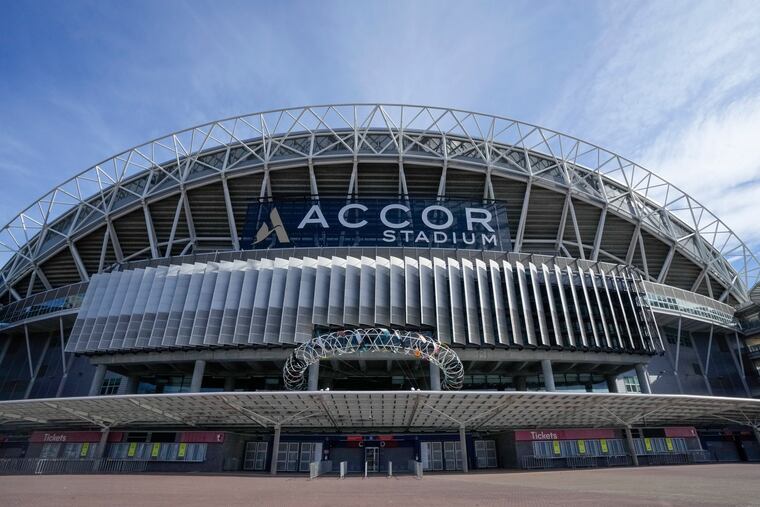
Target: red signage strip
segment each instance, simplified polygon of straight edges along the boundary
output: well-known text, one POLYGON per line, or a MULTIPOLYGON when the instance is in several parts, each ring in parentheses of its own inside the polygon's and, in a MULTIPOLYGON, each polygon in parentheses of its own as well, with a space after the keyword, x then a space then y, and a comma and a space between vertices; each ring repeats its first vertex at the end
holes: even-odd
MULTIPOLYGON (((46 432, 36 431, 31 434, 29 441, 32 443, 70 443, 93 442, 99 442, 101 437, 101 432, 97 431, 82 431, 46 432)), ((123 438, 123 432, 110 432, 108 438, 108 442, 120 442, 123 438)))
POLYGON ((186 443, 222 443, 225 439, 225 433, 223 432, 188 431, 180 433, 180 438, 179 442, 186 443))
POLYGON ((665 437, 671 437, 692 438, 697 437, 697 433, 696 428, 692 427, 668 427, 664 428, 665 437))
POLYGON ((547 430, 519 430, 515 431, 515 441, 561 440, 574 440, 597 439, 612 439, 617 437, 615 429, 551 429, 547 430))

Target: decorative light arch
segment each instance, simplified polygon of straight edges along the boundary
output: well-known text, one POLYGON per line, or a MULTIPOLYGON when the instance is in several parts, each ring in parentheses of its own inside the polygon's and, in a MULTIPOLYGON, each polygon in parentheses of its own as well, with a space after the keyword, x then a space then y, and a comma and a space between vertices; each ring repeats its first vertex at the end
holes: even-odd
POLYGON ((283 371, 283 379, 288 390, 302 390, 307 386, 306 373, 310 365, 329 358, 360 352, 388 352, 412 356, 422 360, 426 360, 438 366, 442 374, 441 387, 446 390, 457 390, 462 387, 464 372, 463 365, 457 354, 445 344, 419 333, 378 328, 364 328, 321 334, 296 348, 286 361, 283 371))

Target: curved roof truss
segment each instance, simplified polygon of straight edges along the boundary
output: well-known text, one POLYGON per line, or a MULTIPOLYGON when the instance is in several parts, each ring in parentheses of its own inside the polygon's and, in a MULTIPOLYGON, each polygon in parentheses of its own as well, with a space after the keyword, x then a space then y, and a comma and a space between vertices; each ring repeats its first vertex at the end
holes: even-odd
MULTIPOLYGON (((205 181, 241 171, 263 171, 262 198, 271 195, 269 172, 284 167, 349 161, 356 165, 359 160, 441 165, 445 168, 458 167, 483 171, 487 175, 483 199, 493 199, 492 174, 516 178, 597 204, 604 211, 625 217, 636 225, 632 246, 644 229, 671 245, 671 258, 675 250, 698 263, 704 276, 709 273, 723 284, 740 302, 748 299, 747 290, 760 280, 760 264, 752 252, 722 221, 692 197, 651 172, 612 152, 565 134, 510 119, 459 110, 419 106, 372 104, 344 104, 274 110, 221 120, 174 133, 127 150, 76 175, 35 201, 0 230, 0 258, 7 262, 0 272, 0 283, 5 291, 31 271, 46 285, 39 264, 68 246, 83 280, 89 278, 73 246, 73 240, 105 222, 113 236, 112 220, 121 213, 141 207, 147 211, 147 203, 205 181)), ((163 256, 153 237, 149 253, 154 257, 163 256)), ((239 246, 233 231, 232 247, 239 246)), ((521 246, 519 230, 516 247, 521 246)), ((116 251, 117 261, 125 260, 116 251)))

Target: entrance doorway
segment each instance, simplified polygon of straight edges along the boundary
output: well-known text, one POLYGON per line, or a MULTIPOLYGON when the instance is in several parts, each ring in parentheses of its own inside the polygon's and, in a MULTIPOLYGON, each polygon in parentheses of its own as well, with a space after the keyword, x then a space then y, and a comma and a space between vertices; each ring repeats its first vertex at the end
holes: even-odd
POLYGON ((375 472, 379 471, 379 447, 365 447, 365 455, 366 469, 368 473, 375 472))

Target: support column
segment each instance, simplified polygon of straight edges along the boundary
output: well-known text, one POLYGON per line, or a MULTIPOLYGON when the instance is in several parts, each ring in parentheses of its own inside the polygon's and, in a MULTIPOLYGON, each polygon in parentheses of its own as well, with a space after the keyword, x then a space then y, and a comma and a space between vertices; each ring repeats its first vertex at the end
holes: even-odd
POLYGON ((551 361, 548 359, 541 360, 542 374, 543 372, 545 390, 551 392, 556 391, 553 374, 553 371, 551 361))
POLYGON ((137 394, 139 383, 139 376, 135 375, 131 375, 127 377, 127 382, 125 392, 125 394, 137 394))
POLYGON ((760 443, 760 428, 756 427, 754 427, 753 430, 754 435, 759 445, 760 443))
POLYGON ((527 386, 526 377, 524 376, 515 376, 514 378, 513 376, 515 388, 518 391, 527 391, 527 386))
POLYGON ((651 394, 651 386, 650 386, 648 373, 646 369, 646 365, 642 363, 635 364, 635 369, 642 393, 647 394, 651 394))
POLYGON ((440 370, 438 366, 432 362, 429 363, 430 383, 430 389, 433 391, 441 391, 441 385, 440 370))
POLYGON ((625 427, 625 432, 628 450, 631 457, 633 466, 639 467, 638 455, 637 455, 635 446, 630 427, 625 427))
POLYGON ((618 393, 617 377, 614 375, 607 375, 605 378, 607 384, 608 390, 611 393, 618 393))
POLYGON ((203 378, 205 370, 206 362, 205 360, 195 360, 194 368, 191 383, 190 392, 200 392, 201 390, 203 378))
POLYGON ((308 391, 318 391, 319 379, 319 369, 320 367, 319 360, 308 367, 308 391))
POLYGON ((224 389, 225 392, 229 392, 234 390, 235 381, 234 377, 229 376, 225 378, 224 389))
POLYGON ((281 428, 280 424, 276 424, 274 428, 274 437, 273 441, 270 468, 270 474, 275 475, 277 472, 277 463, 278 459, 281 428))
POLYGON ((459 428, 460 443, 462 460, 463 472, 467 473, 469 471, 469 467, 467 449, 467 443, 466 438, 465 427, 462 423, 459 428))
POLYGON ((100 459, 104 457, 106 448, 107 447, 108 439, 110 432, 110 427, 105 427, 101 429, 101 433, 100 440, 98 444, 94 458, 96 459, 100 459))
POLYGON ((98 364, 91 384, 88 396, 99 396, 103 382, 107 369, 105 364, 98 364))

